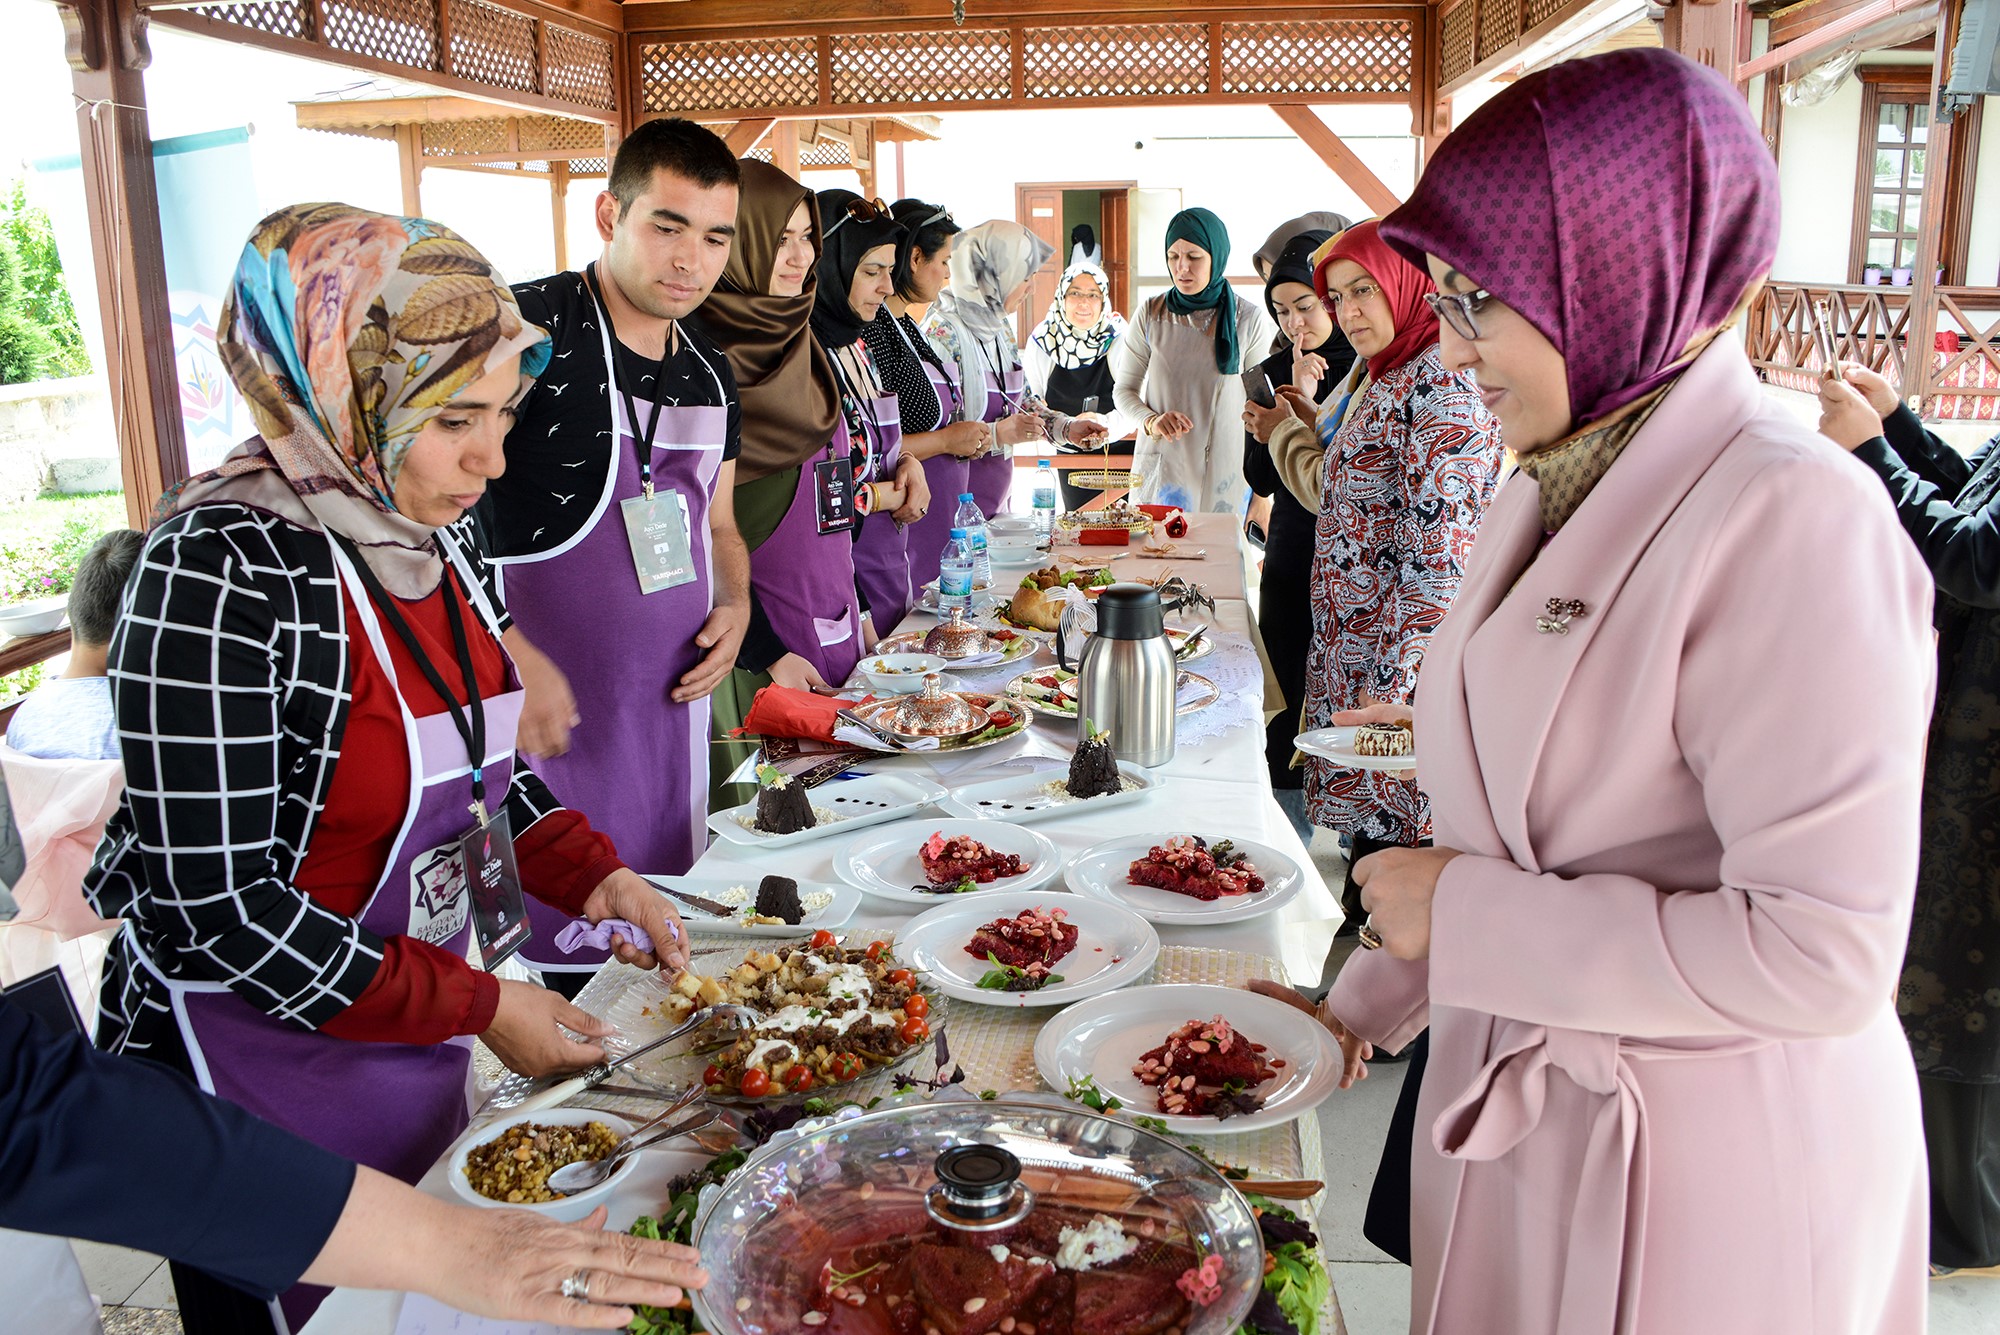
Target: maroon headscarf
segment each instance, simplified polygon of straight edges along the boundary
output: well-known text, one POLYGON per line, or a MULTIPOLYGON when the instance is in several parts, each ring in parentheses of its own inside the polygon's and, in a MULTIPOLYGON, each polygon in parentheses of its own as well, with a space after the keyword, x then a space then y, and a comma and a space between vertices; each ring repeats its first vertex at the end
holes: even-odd
POLYGON ((1420 266, 1431 253, 1520 313, 1564 354, 1574 421, 1579 427, 1637 399, 1679 374, 1691 342, 1720 328, 1774 262, 1779 223, 1778 179, 1773 159, 1737 90, 1712 69, 1661 50, 1629 50, 1562 63, 1513 83, 1447 137, 1409 200, 1381 224, 1387 242, 1420 266))
POLYGON ((1426 269, 1410 263, 1381 239, 1377 220, 1368 220, 1348 228, 1315 254, 1314 289, 1324 302, 1328 294, 1327 271, 1334 262, 1344 259, 1357 263, 1381 287, 1392 313, 1396 335, 1385 350, 1366 360, 1369 377, 1378 380, 1416 357, 1438 340, 1438 318, 1423 297, 1437 290, 1426 269))

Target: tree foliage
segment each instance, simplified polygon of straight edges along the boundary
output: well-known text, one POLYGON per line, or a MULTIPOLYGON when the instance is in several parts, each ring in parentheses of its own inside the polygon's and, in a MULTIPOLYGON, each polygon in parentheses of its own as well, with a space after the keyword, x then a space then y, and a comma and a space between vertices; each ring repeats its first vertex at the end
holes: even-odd
POLYGON ((0 383, 16 383, 52 376, 72 376, 89 373, 91 363, 65 279, 52 224, 46 212, 28 202, 24 181, 17 179, 0 200, 0 383))

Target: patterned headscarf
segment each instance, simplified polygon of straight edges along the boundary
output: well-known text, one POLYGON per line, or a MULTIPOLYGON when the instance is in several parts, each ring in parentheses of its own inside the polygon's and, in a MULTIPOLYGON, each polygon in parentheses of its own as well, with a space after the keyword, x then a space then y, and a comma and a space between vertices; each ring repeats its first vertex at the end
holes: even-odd
POLYGON ((1211 256, 1210 283, 1195 295, 1183 295, 1177 287, 1170 288, 1165 297, 1167 308, 1176 314, 1191 315, 1202 310, 1216 310, 1213 333, 1215 363, 1219 372, 1230 375, 1239 373, 1241 366, 1235 295, 1225 276, 1232 243, 1220 218, 1205 208, 1189 208, 1178 213, 1170 220, 1165 237, 1168 250, 1176 241, 1189 241, 1211 256))
POLYGON ((1053 300, 1043 321, 1033 331, 1030 340, 1048 354, 1056 366, 1072 369, 1093 365, 1107 354, 1113 341, 1124 331, 1124 317, 1111 309, 1111 290, 1107 273, 1093 260, 1074 261, 1062 274, 1053 300), (1063 303, 1077 277, 1083 274, 1091 274, 1103 294, 1097 319, 1090 327, 1080 329, 1069 320, 1063 303))
POLYGON ((1008 220, 991 220, 961 232, 950 259, 950 281, 932 307, 940 317, 958 326, 961 381, 971 396, 986 374, 984 347, 991 346, 1006 359, 994 371, 1007 372, 1016 361, 1013 328, 1004 304, 1013 291, 1030 280, 1054 252, 1054 247, 1021 224, 1008 220))
POLYGON ((163 515, 222 499, 274 509, 304 527, 329 530, 353 540, 392 593, 417 598, 433 589, 442 570, 430 527, 401 515, 393 504, 397 479, 410 446, 431 419, 502 361, 519 354, 523 376, 539 375, 552 352, 545 331, 525 321, 506 282, 477 250, 447 228, 427 220, 383 215, 340 203, 291 205, 260 222, 245 247, 218 322, 217 349, 261 434, 235 447, 219 466, 162 497, 163 515))
POLYGON ((1630 50, 1558 64, 1508 86, 1446 138, 1409 200, 1382 224, 1384 238, 1419 266, 1432 253, 1518 312, 1564 354, 1574 421, 1589 424, 1672 379, 1736 312, 1774 263, 1779 223, 1777 168, 1739 92, 1715 71, 1669 51, 1630 50))
POLYGON ((1388 347, 1366 361, 1369 377, 1376 381, 1410 361, 1439 340, 1439 321, 1423 297, 1437 290, 1427 271, 1412 264, 1381 238, 1377 221, 1370 220, 1354 225, 1325 244, 1314 255, 1313 289, 1324 300, 1328 295, 1328 270, 1335 261, 1346 259, 1358 264, 1382 289, 1394 322, 1395 335, 1388 347))

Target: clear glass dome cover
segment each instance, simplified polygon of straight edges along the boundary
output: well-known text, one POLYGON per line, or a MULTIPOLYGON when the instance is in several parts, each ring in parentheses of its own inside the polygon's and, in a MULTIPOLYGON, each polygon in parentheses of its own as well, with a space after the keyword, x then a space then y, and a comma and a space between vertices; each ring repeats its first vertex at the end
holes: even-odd
POLYGON ((796 1335, 805 1331, 875 1335, 1171 1335, 1227 1335, 1239 1327, 1263 1284, 1263 1245, 1256 1219, 1244 1197, 1210 1165, 1171 1140, 1118 1119, 1028 1098, 991 1101, 943 1097, 807 1124, 769 1144, 704 1200, 692 1237, 711 1279, 692 1299, 704 1328, 719 1335, 796 1335))

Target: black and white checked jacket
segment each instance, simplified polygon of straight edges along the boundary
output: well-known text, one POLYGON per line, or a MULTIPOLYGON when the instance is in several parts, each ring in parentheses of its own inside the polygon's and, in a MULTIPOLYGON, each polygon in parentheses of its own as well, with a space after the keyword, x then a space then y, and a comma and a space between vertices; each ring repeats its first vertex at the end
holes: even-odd
MULTIPOLYGON (((108 661, 127 785, 85 881, 86 895, 101 916, 128 920, 106 963, 97 1040, 107 1050, 143 1053, 171 1019, 166 990, 136 955, 134 945, 167 977, 223 982, 259 1009, 304 1029, 319 1028, 361 996, 383 958, 382 942, 351 918, 319 906, 292 884, 329 791, 350 702, 351 666, 338 577, 327 538, 241 504, 214 504, 176 515, 153 530, 126 592, 108 661)), ((534 773, 517 765, 506 803, 517 835, 559 805, 534 773)))

